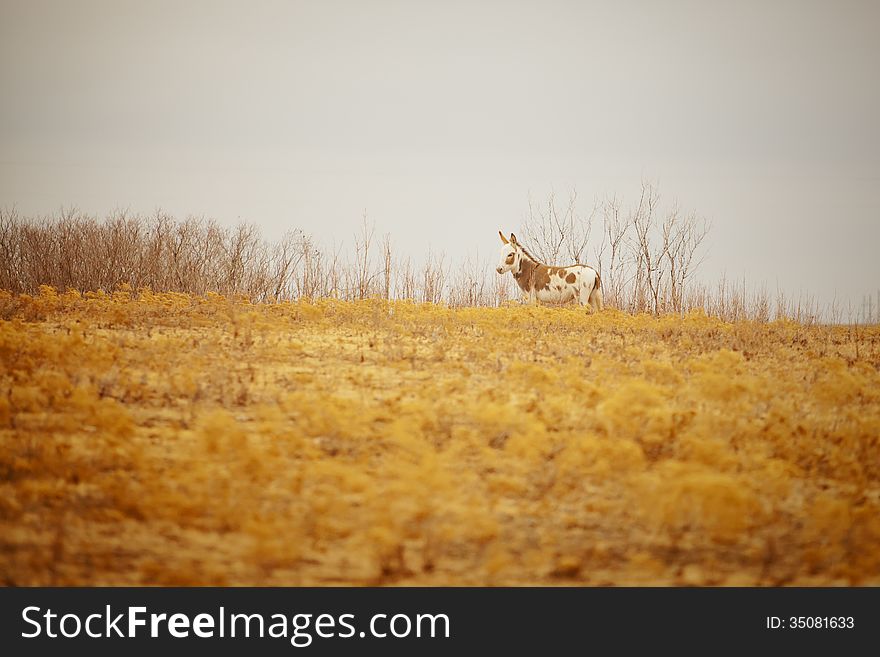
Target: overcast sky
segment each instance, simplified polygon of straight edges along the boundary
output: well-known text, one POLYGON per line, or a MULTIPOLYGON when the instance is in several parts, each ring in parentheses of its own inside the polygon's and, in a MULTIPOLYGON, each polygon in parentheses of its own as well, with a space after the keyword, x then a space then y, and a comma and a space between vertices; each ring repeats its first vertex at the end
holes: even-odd
POLYGON ((68 205, 102 215, 120 206, 140 213, 162 208, 177 216, 206 215, 230 224, 242 219, 260 224, 269 238, 297 226, 325 241, 349 242, 365 208, 379 233, 390 232, 400 250, 418 255, 430 245, 455 259, 469 252, 495 260, 498 229, 516 230, 533 199, 576 188, 585 210, 611 192, 632 201, 643 178, 659 180, 662 196, 713 220, 703 277, 711 280, 723 272, 790 291, 861 302, 880 282, 880 2, 571 2, 407 1, 232 2, 0 1, 0 205, 28 214, 48 214, 68 205))

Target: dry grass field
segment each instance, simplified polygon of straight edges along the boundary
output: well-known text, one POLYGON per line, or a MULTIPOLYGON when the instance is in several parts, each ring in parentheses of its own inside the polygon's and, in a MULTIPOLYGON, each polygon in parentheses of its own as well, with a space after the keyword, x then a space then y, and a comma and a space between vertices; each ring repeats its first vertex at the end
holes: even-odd
POLYGON ((39 297, 0 295, 0 585, 879 585, 880 575, 880 328, 806 326, 790 322, 723 322, 700 313, 677 316, 630 315, 612 310, 592 316, 581 307, 450 308, 379 300, 252 304, 211 295, 133 293, 61 294, 45 287, 39 297))

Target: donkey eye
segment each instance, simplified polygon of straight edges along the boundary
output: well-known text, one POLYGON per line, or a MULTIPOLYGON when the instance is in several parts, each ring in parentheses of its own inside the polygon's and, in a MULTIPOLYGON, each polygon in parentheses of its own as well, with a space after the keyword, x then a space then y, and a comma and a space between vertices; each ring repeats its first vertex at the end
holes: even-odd
POLYGON ((506 261, 509 262, 513 262, 514 258, 514 256, 515 255, 511 254, 507 256, 506 261))

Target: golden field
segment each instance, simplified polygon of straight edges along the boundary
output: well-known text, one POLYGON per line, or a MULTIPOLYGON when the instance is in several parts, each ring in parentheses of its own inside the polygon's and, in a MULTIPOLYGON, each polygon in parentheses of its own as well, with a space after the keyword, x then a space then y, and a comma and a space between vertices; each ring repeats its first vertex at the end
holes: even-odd
POLYGON ((254 305, 242 300, 120 290, 112 294, 61 294, 45 287, 39 297, 0 295, 0 585, 879 585, 880 566, 880 328, 719 321, 696 312, 683 317, 634 316, 610 310, 594 316, 579 307, 450 308, 401 302, 332 300, 254 305))

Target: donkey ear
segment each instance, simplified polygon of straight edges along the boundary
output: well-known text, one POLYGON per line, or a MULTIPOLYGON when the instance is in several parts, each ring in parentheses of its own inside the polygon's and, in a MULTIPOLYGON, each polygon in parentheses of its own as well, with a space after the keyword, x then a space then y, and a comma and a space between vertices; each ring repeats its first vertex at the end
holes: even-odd
POLYGON ((516 244, 518 243, 516 237, 513 233, 511 233, 510 238, 510 242, 514 244, 516 244))
POLYGON ((508 244, 508 240, 504 237, 503 233, 499 230, 499 235, 503 244, 508 244))

